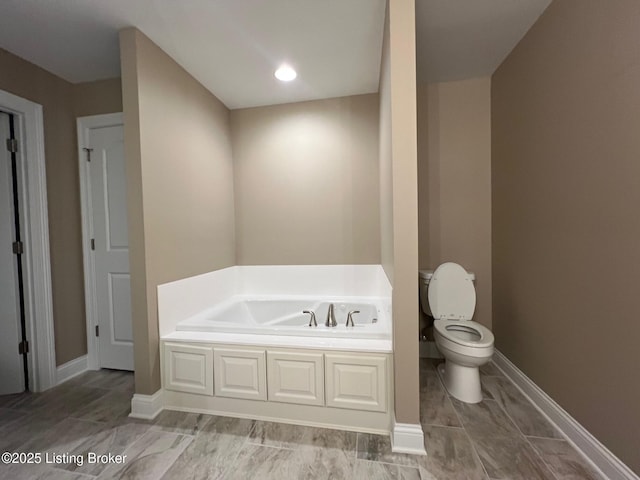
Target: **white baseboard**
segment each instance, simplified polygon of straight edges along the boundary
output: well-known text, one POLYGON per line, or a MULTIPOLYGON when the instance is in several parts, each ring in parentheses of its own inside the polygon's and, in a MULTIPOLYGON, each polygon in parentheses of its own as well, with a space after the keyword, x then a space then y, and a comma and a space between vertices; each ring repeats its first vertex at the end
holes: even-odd
POLYGON ((640 480, 636 474, 610 451, 520 370, 500 352, 496 350, 493 359, 495 363, 503 372, 522 392, 542 414, 564 434, 569 442, 601 473, 610 480, 640 480))
POLYGON ((88 370, 87 366, 87 362, 88 358, 86 354, 63 364, 57 367, 56 372, 56 385, 59 385, 83 373, 88 370))
POLYGON ((427 455, 424 444, 424 434, 420 424, 416 424, 396 423, 394 419, 394 424, 391 433, 391 440, 392 452, 397 453, 405 453, 419 455, 427 455))
POLYGON ((163 399, 163 390, 161 389, 152 395, 134 394, 131 403, 131 412, 129 417, 150 420, 154 419, 164 408, 163 399))

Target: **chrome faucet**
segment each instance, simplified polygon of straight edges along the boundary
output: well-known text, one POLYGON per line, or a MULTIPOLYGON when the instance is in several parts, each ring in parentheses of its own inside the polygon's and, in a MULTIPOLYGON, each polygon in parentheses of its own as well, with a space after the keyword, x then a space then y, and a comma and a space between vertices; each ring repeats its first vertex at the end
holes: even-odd
POLYGON ((347 316, 346 327, 350 326, 354 327, 355 326, 353 320, 353 314, 356 314, 361 312, 358 310, 353 310, 355 311, 350 311, 347 316))
POLYGON ((309 328, 310 327, 317 327, 316 317, 315 316, 315 312, 306 310, 301 313, 306 314, 310 314, 309 328))
POLYGON ((325 324, 326 327, 336 327, 337 323, 334 312, 334 306, 332 302, 329 306, 329 307, 325 324))

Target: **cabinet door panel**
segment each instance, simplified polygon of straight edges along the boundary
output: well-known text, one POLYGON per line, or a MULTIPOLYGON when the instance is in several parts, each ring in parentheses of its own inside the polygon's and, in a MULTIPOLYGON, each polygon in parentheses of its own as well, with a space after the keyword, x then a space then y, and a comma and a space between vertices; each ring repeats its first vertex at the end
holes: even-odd
POLYGON ((170 390, 207 395, 213 395, 213 352, 211 347, 197 346, 181 344, 165 343, 164 347, 165 351, 165 388, 170 390))
POLYGON ((214 373, 215 395, 219 396, 244 399, 267 400, 266 383, 266 366, 264 350, 258 349, 214 348, 214 373))
POLYGON ((275 351, 267 351, 268 371, 268 397, 270 401, 314 405, 324 405, 324 378, 323 353, 306 353, 275 351))
POLYGON ((379 411, 383 412, 387 410, 387 356, 368 355, 326 354, 325 359, 326 385, 326 402, 327 406, 362 410, 379 411))

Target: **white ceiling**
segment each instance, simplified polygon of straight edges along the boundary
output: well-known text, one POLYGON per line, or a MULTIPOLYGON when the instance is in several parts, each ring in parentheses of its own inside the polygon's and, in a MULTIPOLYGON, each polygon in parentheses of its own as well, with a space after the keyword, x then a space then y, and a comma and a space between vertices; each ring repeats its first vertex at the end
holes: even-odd
POLYGON ((552 0, 416 0, 417 48, 417 76, 419 81, 427 83, 457 80, 491 75, 513 49, 548 6, 552 0))
MULTIPOLYGON (((32 62, 73 83, 116 77, 120 75, 118 33, 121 28, 135 26, 155 42, 231 109, 374 92, 378 89, 385 0, 0 0, 0 47, 32 62), (286 60, 298 70, 298 80, 283 84, 273 78, 273 70, 286 60)), ((416 0, 418 71, 418 81, 445 81, 491 74, 547 6, 551 0, 416 0)))

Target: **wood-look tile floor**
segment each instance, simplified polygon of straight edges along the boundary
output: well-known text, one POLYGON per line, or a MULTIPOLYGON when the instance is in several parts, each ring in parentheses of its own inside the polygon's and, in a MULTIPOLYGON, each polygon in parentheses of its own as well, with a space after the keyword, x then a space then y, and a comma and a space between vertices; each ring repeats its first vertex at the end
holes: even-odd
POLYGON ((446 392, 435 368, 436 361, 422 359, 420 368, 421 416, 428 456, 392 454, 389 437, 224 417, 166 411, 153 421, 142 421, 128 418, 134 378, 130 373, 105 370, 86 373, 56 388, 41 394, 25 394, 0 397, 0 451, 33 452, 63 454, 82 456, 84 463, 24 465, 0 465, 0 479, 181 479, 259 479, 264 480, 377 479, 427 480, 438 479, 510 479, 595 480, 599 478, 571 446, 491 363, 481 370, 485 400, 475 405, 468 405, 451 398, 446 392), (88 453, 126 455, 125 464, 89 464, 87 458, 88 453))

